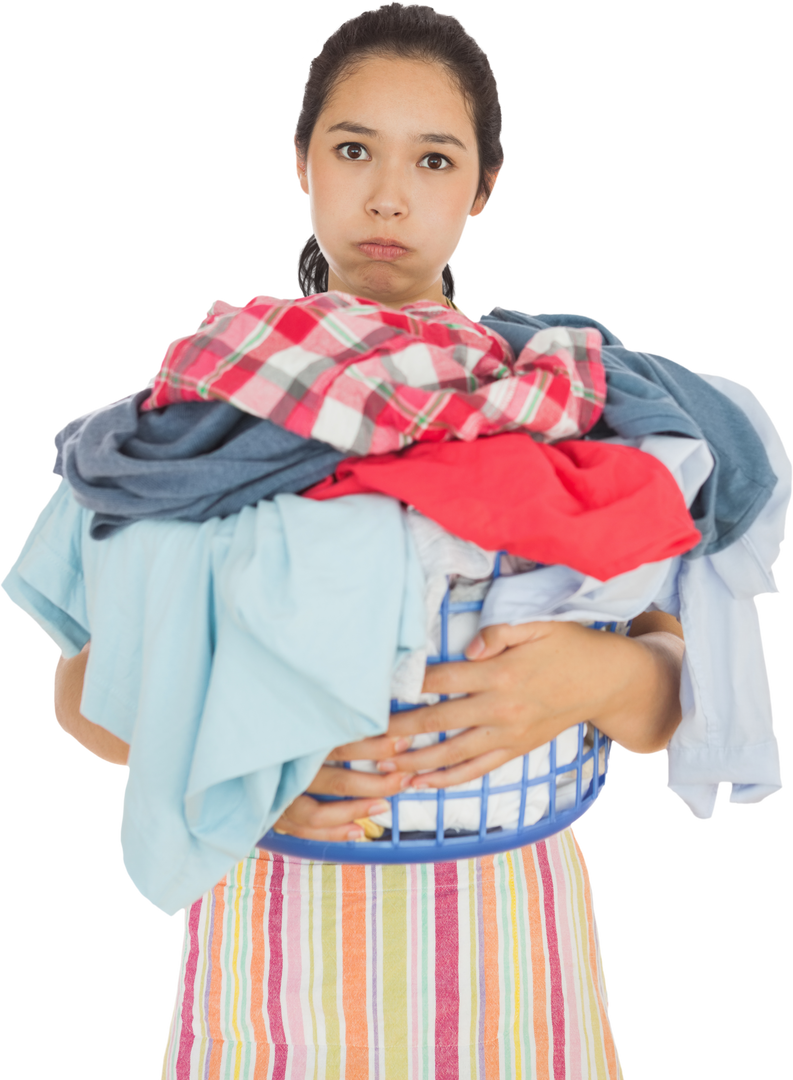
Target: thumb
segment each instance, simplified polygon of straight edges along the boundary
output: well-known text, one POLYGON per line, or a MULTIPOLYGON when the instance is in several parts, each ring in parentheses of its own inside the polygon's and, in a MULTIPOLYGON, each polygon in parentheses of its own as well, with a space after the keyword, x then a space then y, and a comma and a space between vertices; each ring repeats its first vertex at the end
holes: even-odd
POLYGON ((523 623, 513 626, 509 624, 499 624, 482 628, 474 639, 465 650, 465 657, 470 660, 482 660, 489 659, 503 652, 510 647, 532 641, 545 636, 549 623, 523 623))

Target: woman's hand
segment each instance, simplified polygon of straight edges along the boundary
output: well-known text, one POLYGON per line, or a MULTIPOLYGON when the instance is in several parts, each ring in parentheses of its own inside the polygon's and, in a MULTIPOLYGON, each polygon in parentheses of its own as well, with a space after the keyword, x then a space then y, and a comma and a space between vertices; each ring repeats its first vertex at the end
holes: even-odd
MULTIPOLYGON (((591 720, 610 737, 638 753, 664 748, 679 722, 679 681, 684 647, 679 623, 670 616, 652 611, 634 620, 630 638, 584 628, 574 623, 533 623, 514 627, 503 625, 486 628, 466 652, 475 663, 453 663, 428 667, 423 690, 435 693, 466 693, 468 697, 393 715, 386 735, 339 747, 330 756, 332 760, 375 760, 395 787, 375 791, 373 774, 323 767, 309 790, 329 794, 388 796, 408 786, 439 788, 474 779, 513 758, 525 754, 581 721, 591 720), (459 735, 425 749, 408 752, 413 734, 467 728, 459 735)), ((276 827, 291 833, 322 840, 354 839, 355 819, 379 812, 361 800, 326 805, 303 796, 292 805, 276 827)))
MULTIPOLYGON (((388 811, 390 805, 385 799, 407 788, 413 776, 412 772, 390 770, 387 776, 323 765, 308 788, 309 793, 344 797, 344 801, 323 802, 306 795, 299 796, 287 809, 274 826, 275 830, 302 838, 338 842, 362 839, 365 830, 355 821, 388 811)), ((337 748, 329 756, 328 761, 376 760, 391 759, 409 748, 411 740, 384 735, 366 739, 337 748)))
MULTIPOLYGON (((305 838, 330 841, 356 840, 364 834, 356 820, 386 811, 385 799, 410 786, 445 787, 474 778, 537 747, 580 721, 593 720, 603 732, 634 751, 647 752, 665 747, 679 721, 679 679, 683 650, 678 623, 670 617, 651 612, 634 620, 633 639, 586 629, 572 623, 540 623, 486 628, 466 653, 476 663, 454 663, 429 667, 424 684, 425 691, 470 696, 392 716, 387 734, 339 747, 329 757, 330 761, 377 760, 382 776, 323 765, 305 795, 298 797, 276 824, 276 829, 305 838), (467 728, 456 737, 415 752, 408 752, 414 734, 467 728), (343 795, 345 802, 319 802, 310 794, 343 795)), ((79 709, 89 645, 76 658, 59 660, 55 690, 56 716, 66 731, 104 760, 126 764, 128 745, 81 715, 79 709)))
POLYGON ((607 735, 635 752, 652 752, 665 747, 680 720, 679 683, 684 646, 678 622, 669 616, 653 612, 636 618, 631 638, 584 628, 575 623, 542 622, 515 626, 501 625, 484 629, 466 652, 475 663, 453 663, 428 667, 424 685, 426 692, 470 695, 425 708, 392 715, 387 735, 408 738, 418 733, 466 729, 459 735, 429 747, 380 761, 379 767, 383 772, 417 771, 412 787, 446 787, 473 779, 540 746, 575 724, 591 720, 607 735))
POLYGON ((547 743, 567 729, 588 720, 597 726, 625 703, 636 675, 636 663, 646 659, 643 647, 630 638, 570 622, 528 622, 514 627, 506 623, 486 627, 478 635, 485 647, 476 652, 476 638, 465 652, 468 658, 477 661, 428 665, 423 688, 426 693, 466 693, 470 696, 392 715, 387 733, 391 738, 424 732, 466 729, 450 739, 382 761, 377 767, 419 772, 409 787, 451 787, 477 778, 547 743))

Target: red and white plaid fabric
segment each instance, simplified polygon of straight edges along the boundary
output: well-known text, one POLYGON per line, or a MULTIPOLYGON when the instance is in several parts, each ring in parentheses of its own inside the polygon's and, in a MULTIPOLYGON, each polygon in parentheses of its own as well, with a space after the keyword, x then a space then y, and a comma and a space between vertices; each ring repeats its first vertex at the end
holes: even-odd
POLYGON ((597 421, 605 401, 606 383, 600 358, 601 336, 596 329, 553 328, 539 331, 516 358, 503 338, 439 303, 423 301, 395 310, 336 291, 293 300, 258 297, 241 309, 217 301, 197 333, 171 344, 144 410, 182 401, 223 399, 250 414, 270 420, 299 435, 325 441, 340 450, 359 455, 387 453, 417 441, 472 440, 479 436, 524 429, 543 442, 579 437, 597 421))

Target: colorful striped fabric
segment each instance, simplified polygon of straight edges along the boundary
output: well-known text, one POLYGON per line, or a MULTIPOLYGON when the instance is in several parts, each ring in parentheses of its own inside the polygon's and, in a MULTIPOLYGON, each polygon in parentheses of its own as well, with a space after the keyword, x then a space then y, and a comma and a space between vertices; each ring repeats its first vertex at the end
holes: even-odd
POLYGON ((189 909, 179 993, 164 1064, 163 1080, 521 1080, 619 1080, 621 1072, 611 1034, 587 869, 570 829, 545 841, 496 856, 448 863, 382 866, 323 864, 257 851, 189 909))
POLYGON ((546 442, 581 437, 599 418, 606 396, 605 375, 600 356, 601 336, 598 330, 557 327, 538 331, 516 358, 505 339, 435 301, 420 301, 396 311, 374 302, 335 291, 289 301, 258 296, 242 309, 216 301, 198 332, 171 344, 143 411, 182 401, 225 400, 245 412, 272 421, 295 434, 327 442, 339 450, 359 455, 393 452, 417 440, 436 442, 454 438, 470 441, 480 436, 521 429, 546 442))

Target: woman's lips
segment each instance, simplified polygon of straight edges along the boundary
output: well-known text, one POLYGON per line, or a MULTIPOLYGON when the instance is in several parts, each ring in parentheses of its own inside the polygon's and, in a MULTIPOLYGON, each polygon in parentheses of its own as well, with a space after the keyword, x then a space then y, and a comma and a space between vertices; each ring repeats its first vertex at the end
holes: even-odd
POLYGON ((358 244, 359 250, 369 257, 380 261, 393 260, 397 259, 402 256, 408 254, 408 249, 389 240, 379 239, 358 244))

